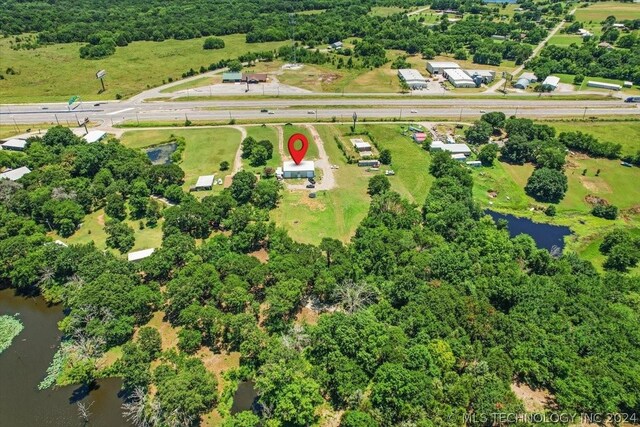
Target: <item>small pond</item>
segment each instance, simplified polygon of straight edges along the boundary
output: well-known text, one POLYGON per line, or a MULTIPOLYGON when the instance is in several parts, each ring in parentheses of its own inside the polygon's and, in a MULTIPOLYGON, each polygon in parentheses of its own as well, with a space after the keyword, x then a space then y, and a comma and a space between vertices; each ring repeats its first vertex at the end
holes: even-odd
POLYGON ((553 225, 542 223, 537 223, 527 218, 523 218, 508 214, 503 214, 489 210, 484 211, 493 218, 496 222, 500 219, 507 220, 507 226, 510 236, 514 237, 522 233, 530 235, 534 240, 539 248, 546 249, 550 251, 555 247, 559 248, 560 250, 564 250, 564 237, 570 235, 571 231, 569 227, 553 225))
POLYGON ((244 411, 252 410, 255 401, 257 397, 257 393, 254 388, 254 383, 250 381, 245 381, 239 383, 238 387, 233 397, 233 403, 230 411, 231 415, 244 411))
POLYGON ((145 151, 148 157, 154 165, 167 164, 171 163, 171 156, 177 148, 177 143, 167 143, 150 148, 145 151))

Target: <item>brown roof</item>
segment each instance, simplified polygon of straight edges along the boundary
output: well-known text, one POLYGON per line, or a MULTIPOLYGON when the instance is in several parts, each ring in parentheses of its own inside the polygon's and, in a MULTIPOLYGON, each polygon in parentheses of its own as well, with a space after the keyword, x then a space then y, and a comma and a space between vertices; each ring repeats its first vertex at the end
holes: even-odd
POLYGON ((243 82, 247 81, 266 81, 267 79, 267 74, 263 73, 253 73, 251 74, 243 74, 242 79, 243 82))

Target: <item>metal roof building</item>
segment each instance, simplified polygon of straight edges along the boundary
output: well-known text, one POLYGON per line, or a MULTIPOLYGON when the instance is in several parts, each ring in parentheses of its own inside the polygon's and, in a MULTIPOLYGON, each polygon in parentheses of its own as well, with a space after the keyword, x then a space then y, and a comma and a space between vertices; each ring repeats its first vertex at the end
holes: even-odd
POLYGON ((152 248, 150 249, 146 249, 138 251, 128 253, 127 257, 129 262, 137 261, 148 257, 154 253, 156 249, 152 248))
POLYGON ((215 176, 216 175, 206 175, 204 176, 199 176, 197 181, 194 187, 194 190, 211 190, 214 182, 215 176))
POLYGON ((2 145, 2 149, 7 150, 19 151, 23 151, 26 147, 27 141, 22 139, 17 139, 13 138, 15 139, 10 139, 3 143, 2 145))
POLYGON ((587 86, 591 87, 600 88, 619 91, 622 87, 620 85, 616 84, 602 82, 594 81, 587 81, 587 86))
POLYGON ((447 69, 443 70, 443 74, 454 87, 459 88, 473 88, 477 87, 476 82, 467 74, 463 70, 455 68, 456 69, 447 69))
POLYGON ((459 154, 470 155, 471 151, 469 147, 465 144, 458 143, 452 144, 446 144, 440 141, 433 141, 430 146, 430 150, 437 151, 447 151, 453 154, 459 154))
POLYGON ((314 177, 315 173, 315 166, 313 161, 303 161, 298 164, 292 161, 284 161, 282 169, 284 178, 310 178, 314 177))
POLYGON ((89 132, 82 138, 88 143, 92 143, 97 142, 101 140, 106 136, 106 132, 98 130, 93 130, 89 132))
POLYGON ((513 87, 520 89, 525 89, 529 86, 531 82, 529 79, 522 77, 521 78, 520 77, 514 85, 513 83, 513 87))
POLYGON ((25 166, 10 170, 0 174, 0 179, 7 179, 13 181, 15 181, 30 173, 32 171, 27 167, 25 166))
POLYGON ((495 71, 491 70, 485 70, 487 69, 483 70, 464 70, 466 74, 467 74, 471 77, 477 76, 481 78, 483 83, 487 84, 488 83, 492 82, 495 78, 495 71))
POLYGON ((437 74, 441 73, 444 69, 459 69, 460 65, 454 62, 432 61, 427 61, 426 66, 427 70, 432 74, 437 74))
POLYGON ((222 82, 240 82, 242 79, 242 74, 239 72, 224 72, 222 75, 222 82))
POLYGON ((418 89, 427 87, 427 82, 425 78, 421 74, 421 73, 416 70, 412 69, 399 69, 398 74, 399 78, 405 82, 411 89, 418 89))
POLYGON ((370 144, 359 138, 355 138, 350 140, 357 151, 361 152, 366 151, 371 151, 371 144, 370 144))
POLYGON ((560 82, 560 78, 555 76, 547 76, 542 83, 542 87, 544 88, 548 88, 552 90, 555 90, 560 82))

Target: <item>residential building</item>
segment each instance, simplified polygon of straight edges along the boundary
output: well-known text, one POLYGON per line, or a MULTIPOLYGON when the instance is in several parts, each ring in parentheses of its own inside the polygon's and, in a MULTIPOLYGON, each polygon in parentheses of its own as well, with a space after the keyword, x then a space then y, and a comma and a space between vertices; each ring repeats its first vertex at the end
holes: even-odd
POLYGON ((8 140, 2 144, 1 143, 2 150, 22 151, 25 149, 27 142, 26 140, 13 138, 8 140))
POLYGON ((222 81, 223 83, 240 82, 242 81, 242 73, 238 72, 224 72, 222 75, 222 81))
POLYGON ((620 85, 616 84, 602 82, 594 81, 588 81, 587 84, 588 87, 601 88, 605 89, 618 91, 622 88, 620 85))
POLYGON ((454 62, 432 61, 427 61, 426 64, 427 71, 432 74, 441 74, 443 70, 448 69, 459 69, 460 65, 454 62))
POLYGON ((83 138, 86 142, 87 143, 93 143, 101 141, 106 136, 106 132, 98 130, 92 130, 87 133, 87 134, 83 136, 83 138))
POLYGON ((421 89, 427 87, 427 82, 425 78, 417 70, 411 69, 399 69, 398 74, 399 78, 405 82, 411 89, 421 89))
POLYGON ((7 179, 12 181, 16 181, 26 175, 30 173, 32 171, 27 167, 25 166, 14 169, 10 169, 2 173, 0 173, 0 180, 3 179, 7 179))
POLYGON ((461 69, 455 68, 453 69, 444 69, 442 72, 443 74, 452 85, 457 88, 474 88, 479 85, 468 75, 461 69))
POLYGON ((555 90, 560 82, 560 78, 556 76, 547 76, 542 83, 542 88, 546 90, 551 90, 551 91, 555 90))
POLYGON ((303 161, 298 164, 292 161, 285 161, 282 168, 283 178, 313 178, 315 175, 315 166, 313 161, 303 161))

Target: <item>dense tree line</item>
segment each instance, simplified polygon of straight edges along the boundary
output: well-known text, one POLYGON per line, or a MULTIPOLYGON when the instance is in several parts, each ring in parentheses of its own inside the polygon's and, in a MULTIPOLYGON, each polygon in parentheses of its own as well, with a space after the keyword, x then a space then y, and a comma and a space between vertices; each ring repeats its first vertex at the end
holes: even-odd
MULTIPOLYGON (((91 146, 75 144, 71 134, 55 129, 27 150, 26 161, 37 164, 35 172, 16 183, 2 183, 0 214, 0 281, 26 292, 42 292, 48 300, 65 304, 68 313, 59 326, 77 348, 98 348, 73 359, 72 378, 82 381, 96 374, 95 357, 112 346, 122 344, 122 356, 109 373, 122 376, 128 397, 125 414, 139 425, 195 425, 217 400, 215 380, 198 359, 189 355, 204 345, 216 352, 240 351, 239 379, 253 379, 263 411, 235 415, 226 425, 256 425, 263 416, 265 425, 309 426, 317 421, 321 404, 343 412, 342 426, 461 425, 469 414, 468 424, 480 426, 496 412, 521 412, 524 408, 509 387, 514 380, 550 390, 560 411, 640 413, 640 345, 637 277, 619 273, 636 264, 626 255, 632 247, 637 260, 637 239, 625 234, 606 237, 601 248, 612 271, 601 274, 589 263, 570 253, 555 257, 524 234, 513 239, 482 212, 472 198, 473 180, 470 172, 444 152, 434 154, 428 171, 436 179, 424 201, 414 204, 391 190, 385 177, 370 182, 370 209, 348 244, 325 237, 318 246, 298 243, 269 221, 268 211, 278 203, 278 183, 243 171, 236 174, 230 188, 199 200, 175 190, 176 206, 164 210, 163 242, 153 255, 136 264, 89 245, 59 246, 46 236, 46 225, 25 200, 33 194, 38 204, 52 200, 48 184, 78 169, 94 176, 128 177, 119 191, 126 200, 133 191, 130 184, 143 175, 149 191, 155 192, 173 183, 135 152, 111 141, 80 162, 68 151, 91 146), (144 325, 155 310, 164 310, 168 322, 180 329, 178 349, 163 350, 158 332, 144 325), (330 308, 309 326, 295 319, 310 297, 330 308), (269 256, 261 261, 251 254, 260 248, 269 256), (113 154, 119 161, 99 156, 104 152, 113 154)), ((549 136, 550 130, 505 118, 510 135, 549 136)), ((491 123, 500 122, 501 117, 487 116, 491 123)))

